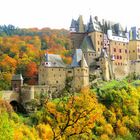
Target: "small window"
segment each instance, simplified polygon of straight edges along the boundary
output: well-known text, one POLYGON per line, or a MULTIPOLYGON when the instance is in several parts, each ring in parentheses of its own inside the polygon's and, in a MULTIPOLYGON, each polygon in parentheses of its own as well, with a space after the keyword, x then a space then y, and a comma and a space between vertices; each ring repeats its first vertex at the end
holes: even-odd
POLYGON ((122 56, 120 56, 120 59, 122 59, 122 56))
POLYGON ((58 83, 58 81, 55 82, 58 83))
POLYGON ((114 48, 114 52, 116 52, 116 48, 114 48))
POLYGON ((132 51, 135 52, 135 50, 132 51))
POLYGON ((98 46, 100 44, 98 40, 98 46))
POLYGON ((53 69, 52 70, 53 72, 53 69))
POLYGON ((72 73, 72 71, 68 71, 68 73, 72 73))
POLYGON ((101 42, 101 45, 103 45, 103 42, 101 42))
POLYGON ((102 35, 99 36, 102 37, 102 35))
POLYGON ((125 53, 127 53, 127 49, 125 49, 125 53))
POLYGON ((100 48, 98 48, 98 53, 100 50, 100 48))
POLYGON ((59 70, 60 72, 60 69, 59 70))
POLYGON ((120 54, 122 51, 120 48, 119 50, 120 54))

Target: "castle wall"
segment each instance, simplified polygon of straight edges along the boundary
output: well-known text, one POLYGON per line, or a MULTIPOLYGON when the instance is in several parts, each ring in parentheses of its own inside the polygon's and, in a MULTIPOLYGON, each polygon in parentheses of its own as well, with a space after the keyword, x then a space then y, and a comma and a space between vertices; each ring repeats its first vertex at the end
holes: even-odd
POLYGON ((94 53, 90 52, 91 53, 86 52, 88 53, 84 53, 84 56, 86 61, 88 65, 89 66, 91 66, 95 61, 96 55, 95 51, 94 53))
POLYGON ((39 71, 39 85, 48 85, 52 86, 50 85, 55 85, 60 87, 60 89, 63 89, 65 87, 66 73, 65 68, 50 67, 40 66, 39 71))
POLYGON ((21 102, 24 103, 29 101, 33 99, 34 99, 34 86, 22 86, 21 91, 21 102))
POLYGON ((89 69, 88 68, 84 68, 76 67, 75 69, 74 67, 73 74, 73 81, 72 85, 74 89, 78 90, 84 87, 89 86, 89 69))
POLYGON ((130 72, 129 70, 130 74, 132 73, 136 73, 136 75, 140 75, 140 61, 131 61, 129 62, 130 64, 130 72))
POLYGON ((130 40, 129 45, 128 43, 129 49, 129 59, 132 60, 138 60, 139 59, 140 61, 140 41, 136 40, 130 40))
POLYGON ((2 95, 2 99, 3 99, 9 102, 10 104, 11 101, 15 101, 19 102, 20 101, 20 97, 19 93, 12 91, 8 90, 10 91, 1 91, 2 95))
POLYGON ((109 47, 110 52, 110 56, 112 56, 113 55, 115 59, 114 64, 113 62, 113 67, 116 80, 117 79, 121 79, 125 77, 129 74, 129 53, 128 44, 124 42, 122 42, 110 41, 110 49, 109 47))
POLYGON ((101 52, 101 48, 103 48, 103 41, 104 37, 103 39, 103 33, 99 32, 92 32, 87 35, 91 36, 92 41, 94 45, 96 52, 96 57, 99 57, 101 52))
POLYGON ((25 103, 30 101, 34 99, 40 99, 41 94, 47 94, 48 98, 52 98, 52 95, 57 97, 57 95, 54 95, 58 93, 59 87, 58 87, 55 85, 51 86, 47 85, 38 85, 32 86, 26 85, 28 86, 22 86, 21 91, 22 91, 21 95, 21 99, 22 103, 25 103))

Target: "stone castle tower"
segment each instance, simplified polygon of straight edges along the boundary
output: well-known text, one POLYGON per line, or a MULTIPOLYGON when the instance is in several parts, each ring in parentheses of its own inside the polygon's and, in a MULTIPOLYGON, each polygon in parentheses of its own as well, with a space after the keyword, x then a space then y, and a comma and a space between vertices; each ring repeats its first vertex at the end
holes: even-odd
POLYGON ((73 78, 72 85, 74 89, 78 90, 89 85, 89 68, 87 64, 81 49, 76 49, 75 53, 73 57, 73 60, 71 65, 71 69, 73 72, 73 78))
POLYGON ((39 85, 48 85, 52 87, 53 86, 58 87, 56 88, 60 88, 57 90, 63 89, 65 87, 66 73, 66 66, 62 60, 62 59, 59 55, 53 54, 45 54, 45 56, 41 63, 41 65, 39 67, 39 82, 38 80, 39 85))
POLYGON ((109 59, 105 49, 102 49, 101 54, 99 58, 100 67, 102 71, 103 80, 108 81, 109 81, 111 77, 110 77, 109 64, 110 66, 109 61, 109 59))

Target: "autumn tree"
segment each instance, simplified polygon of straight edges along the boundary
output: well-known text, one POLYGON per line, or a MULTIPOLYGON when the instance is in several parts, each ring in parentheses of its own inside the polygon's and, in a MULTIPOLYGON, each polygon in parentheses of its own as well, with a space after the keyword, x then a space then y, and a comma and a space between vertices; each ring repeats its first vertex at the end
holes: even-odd
POLYGON ((33 85, 37 83, 37 72, 38 74, 37 66, 35 62, 31 62, 26 66, 26 70, 25 75, 29 84, 33 85))
POLYGON ((45 110, 43 114, 42 115, 42 123, 46 124, 47 125, 49 124, 52 130, 53 134, 53 139, 58 140, 56 139, 61 139, 82 138, 82 137, 88 139, 91 137, 92 137, 92 131, 91 131, 94 126, 94 123, 97 118, 99 118, 100 114, 100 110, 95 95, 88 90, 89 89, 85 89, 79 94, 74 96, 70 96, 70 97, 66 99, 62 99, 57 102, 46 101, 45 106, 45 110))

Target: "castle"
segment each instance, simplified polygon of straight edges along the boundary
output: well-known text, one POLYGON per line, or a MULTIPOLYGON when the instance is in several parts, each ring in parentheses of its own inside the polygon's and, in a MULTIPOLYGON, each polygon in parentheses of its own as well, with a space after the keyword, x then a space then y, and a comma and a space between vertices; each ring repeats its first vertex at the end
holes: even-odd
POLYGON ((40 98, 40 95, 47 93, 49 98, 55 97, 59 97, 59 95, 64 88, 68 88, 72 91, 76 91, 81 89, 81 88, 89 86, 89 75, 96 74, 98 73, 103 80, 108 81, 114 79, 121 79, 125 77, 130 74, 134 73, 138 75, 140 74, 140 30, 133 26, 128 33, 127 28, 124 30, 119 23, 115 23, 105 20, 99 21, 97 17, 92 17, 91 15, 89 21, 86 26, 83 22, 82 16, 79 16, 78 20, 72 20, 70 28, 70 33, 73 46, 73 50, 74 54, 73 55, 72 62, 69 66, 65 64, 60 56, 55 54, 45 54, 39 67, 38 80, 38 85, 33 85, 31 86, 23 84, 23 80, 22 75, 14 75, 12 79, 12 91, 6 91, 2 98, 10 102, 16 108, 19 102, 24 106, 26 103, 31 101, 31 100, 40 98))
POLYGON ((124 30, 121 25, 118 23, 114 23, 110 21, 105 20, 99 21, 97 16, 93 17, 91 15, 89 21, 86 25, 83 23, 83 19, 82 16, 79 16, 78 20, 76 20, 72 19, 71 26, 70 25, 71 38, 73 45, 73 49, 75 49, 79 48, 82 50, 85 57, 87 63, 89 67, 90 73, 94 72, 100 69, 102 73, 102 78, 107 81, 113 79, 121 79, 132 73, 136 73, 138 76, 140 73, 140 30, 135 27, 132 27, 129 32, 126 27, 124 30))
POLYGON ((2 97, 2 98, 6 100, 13 106, 16 111, 20 110, 21 106, 21 105, 25 108, 27 109, 26 103, 27 104, 34 100, 40 100, 42 95, 48 94, 47 95, 47 97, 51 99, 51 98, 60 97, 62 93, 60 92, 65 88, 67 88, 70 92, 70 90, 74 92, 80 90, 81 88, 89 86, 89 68, 86 61, 82 51, 81 49, 76 49, 73 58, 71 65, 66 66, 68 65, 65 64, 60 56, 55 54, 45 54, 39 67, 38 80, 38 85, 24 85, 23 82, 23 78, 21 74, 15 75, 12 78, 11 84, 12 86, 12 91, 4 91, 2 97))

